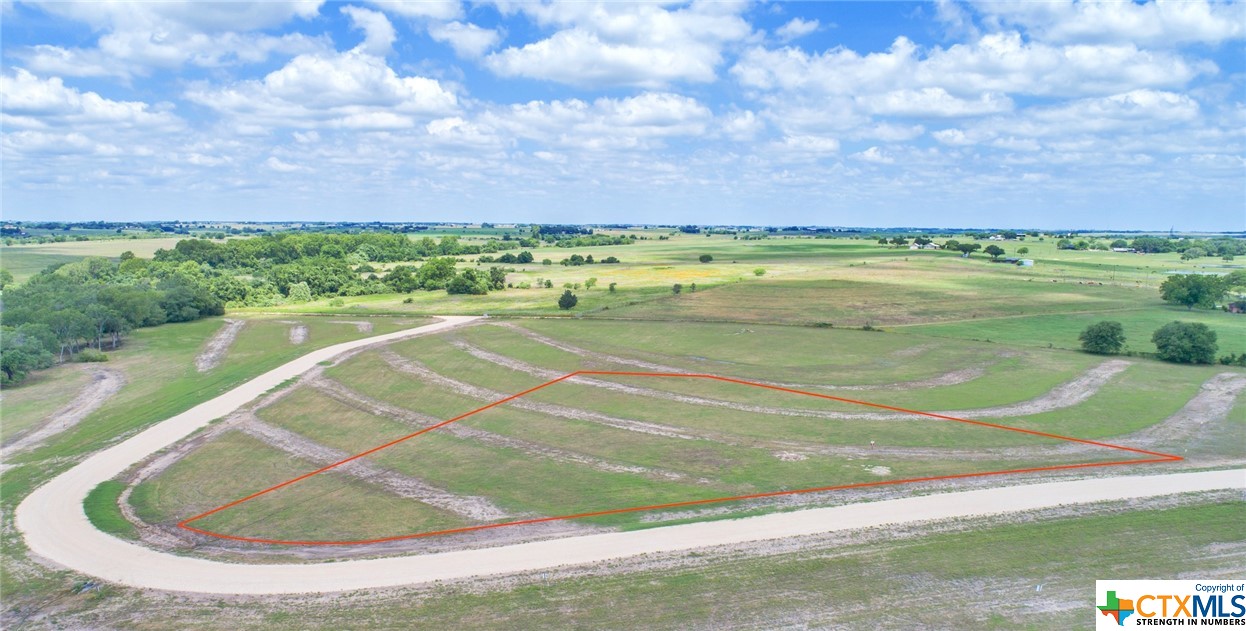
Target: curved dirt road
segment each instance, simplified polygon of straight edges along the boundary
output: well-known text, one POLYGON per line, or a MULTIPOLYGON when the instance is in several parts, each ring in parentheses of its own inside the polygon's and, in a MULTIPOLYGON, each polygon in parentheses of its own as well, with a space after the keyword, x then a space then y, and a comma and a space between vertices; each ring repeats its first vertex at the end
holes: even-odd
POLYGON ((1236 470, 1078 480, 940 494, 635 531, 598 534, 481 549, 412 556, 321 564, 255 565, 225 563, 158 552, 98 531, 88 522, 81 504, 90 490, 145 457, 172 444, 216 418, 228 414, 277 385, 341 353, 359 347, 454 327, 473 321, 476 317, 446 316, 439 323, 345 343, 309 353, 92 456, 31 493, 15 510, 15 521, 33 555, 101 579, 140 588, 218 594, 252 594, 321 593, 407 585, 484 575, 524 572, 566 565, 585 564, 649 553, 675 551, 906 522, 995 514, 1065 505, 1232 488, 1246 488, 1246 471, 1236 470))

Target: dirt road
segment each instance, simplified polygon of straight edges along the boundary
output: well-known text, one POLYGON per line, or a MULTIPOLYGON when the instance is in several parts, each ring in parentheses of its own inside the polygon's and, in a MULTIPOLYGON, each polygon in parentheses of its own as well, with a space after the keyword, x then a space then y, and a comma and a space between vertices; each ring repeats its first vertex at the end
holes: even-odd
POLYGON ((81 508, 84 498, 98 483, 116 476, 130 465, 174 443, 215 419, 229 414, 279 384, 339 354, 366 345, 443 330, 471 322, 475 317, 447 316, 435 324, 340 344, 310 353, 98 453, 32 492, 15 510, 15 522, 33 554, 60 565, 108 581, 141 588, 217 594, 320 593, 407 585, 478 576, 533 571, 565 565, 579 565, 638 555, 765 540, 898 523, 998 514, 1066 505, 1232 488, 1246 488, 1246 470, 1234 470, 1078 480, 948 493, 627 532, 597 534, 472 550, 324 564, 252 565, 225 563, 158 552, 95 530, 81 508))

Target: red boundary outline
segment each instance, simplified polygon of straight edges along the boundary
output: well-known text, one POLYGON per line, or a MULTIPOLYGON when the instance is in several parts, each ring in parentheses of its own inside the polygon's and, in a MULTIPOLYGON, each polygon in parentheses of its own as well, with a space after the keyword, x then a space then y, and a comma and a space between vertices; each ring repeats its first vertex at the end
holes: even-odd
POLYGON ((186 530, 217 538, 254 543, 285 545, 362 545, 522 525, 725 502, 859 488, 977 477, 1136 464, 1170 462, 1184 460, 1179 456, 1085 439, 920 411, 709 374, 585 370, 573 372, 386 443, 181 521, 176 525, 186 530), (1141 454, 1152 457, 1117 461, 1067 464, 1028 468, 922 477, 818 487, 639 506, 470 526, 419 533, 363 540, 329 541, 278 540, 230 535, 193 527, 191 523, 318 474, 482 412, 579 375, 607 375, 641 377, 668 377, 705 379, 750 386, 951 421, 1141 454))

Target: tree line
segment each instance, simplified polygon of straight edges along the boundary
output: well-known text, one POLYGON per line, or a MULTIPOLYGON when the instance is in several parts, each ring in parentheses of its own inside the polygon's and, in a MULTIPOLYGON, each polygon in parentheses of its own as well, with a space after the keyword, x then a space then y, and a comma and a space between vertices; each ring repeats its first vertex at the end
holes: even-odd
POLYGON ((224 313, 224 302, 212 292, 211 278, 196 263, 137 265, 127 264, 138 259, 130 255, 119 263, 97 257, 51 267, 36 275, 20 287, 4 290, 3 323, 0 327, 0 379, 5 384, 20 382, 30 371, 48 367, 58 361, 101 359, 104 348, 116 348, 127 334, 134 329, 172 322, 188 321, 224 313))

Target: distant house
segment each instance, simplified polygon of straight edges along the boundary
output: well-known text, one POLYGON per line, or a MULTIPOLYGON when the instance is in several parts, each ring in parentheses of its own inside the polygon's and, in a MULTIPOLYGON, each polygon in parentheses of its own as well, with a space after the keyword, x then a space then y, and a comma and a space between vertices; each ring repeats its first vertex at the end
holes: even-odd
POLYGON ((1137 249, 1126 247, 1123 248, 1117 247, 1111 249, 1111 251, 1121 253, 1135 253, 1137 249))
POLYGON ((1030 259, 1021 259, 1017 261, 1017 266, 1028 267, 1034 266, 1034 260, 1030 259))
POLYGON ((996 234, 989 237, 988 240, 993 241, 1002 241, 1006 240, 1004 236, 1000 234, 996 234))
POLYGON ((911 244, 908 249, 911 250, 937 250, 943 247, 939 245, 932 242, 924 245, 911 244))

